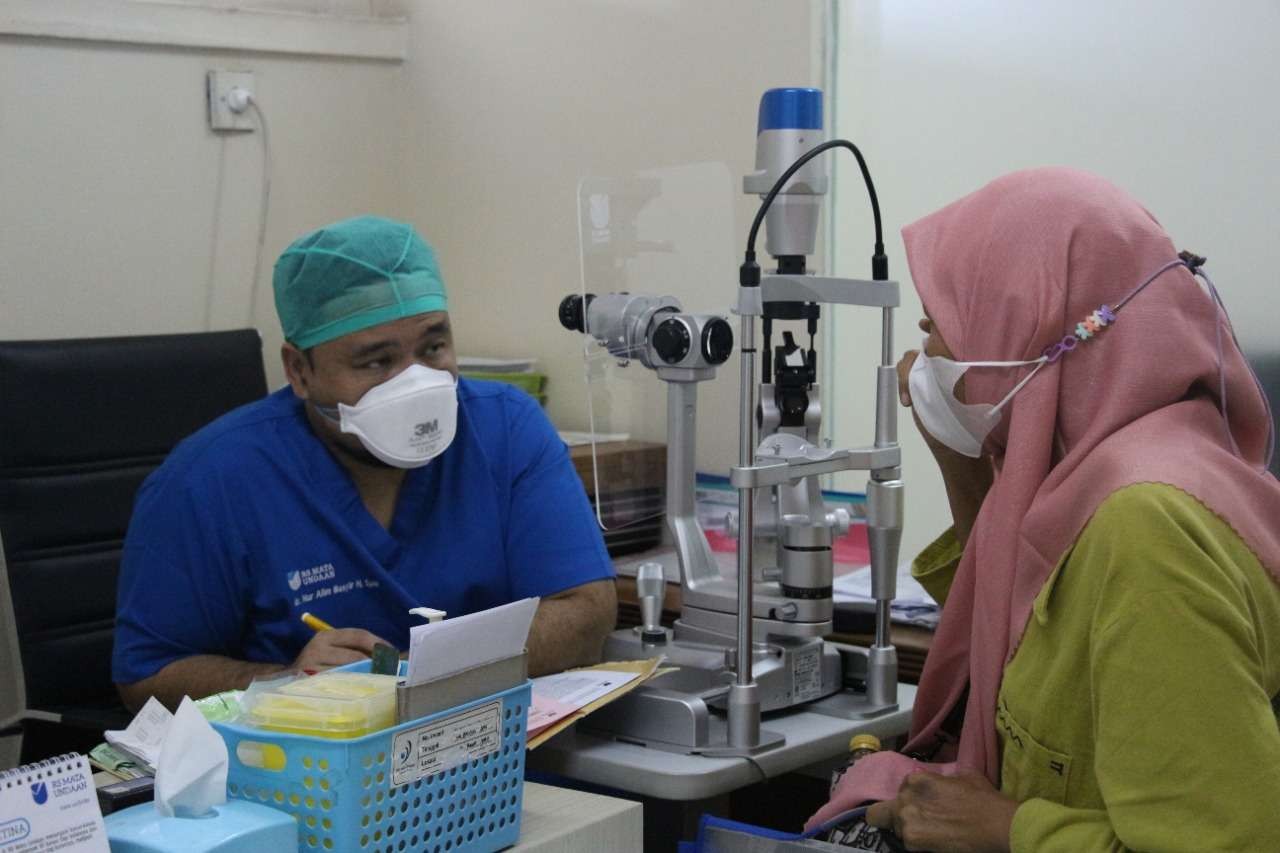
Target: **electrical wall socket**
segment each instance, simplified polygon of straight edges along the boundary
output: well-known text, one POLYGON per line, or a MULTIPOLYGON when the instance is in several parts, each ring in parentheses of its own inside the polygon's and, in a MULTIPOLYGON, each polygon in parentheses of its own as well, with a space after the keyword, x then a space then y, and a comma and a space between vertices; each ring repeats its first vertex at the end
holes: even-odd
POLYGON ((255 130, 255 122, 248 109, 239 113, 233 112, 228 103, 228 95, 233 89, 239 87, 255 95, 254 74, 250 71, 236 71, 210 70, 207 74, 206 90, 210 125, 212 130, 251 131, 255 130))

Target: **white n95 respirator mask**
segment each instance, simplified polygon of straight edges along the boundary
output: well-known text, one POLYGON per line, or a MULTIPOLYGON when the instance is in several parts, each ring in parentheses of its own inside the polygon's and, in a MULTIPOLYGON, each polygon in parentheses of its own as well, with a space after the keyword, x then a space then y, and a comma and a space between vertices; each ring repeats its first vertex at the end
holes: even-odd
POLYGON ((415 363, 395 376, 367 391, 353 407, 340 402, 337 407, 317 407, 322 414, 337 423, 341 432, 354 435, 371 454, 388 465, 405 469, 421 467, 448 448, 455 436, 457 419, 456 381, 451 373, 415 363))
POLYGON ((984 440, 1000 421, 1001 410, 1047 361, 1047 357, 1029 361, 996 361, 958 362, 942 357, 925 356, 923 345, 909 373, 911 406, 921 424, 933 438, 954 451, 971 458, 979 458, 984 440), (959 401, 954 390, 959 380, 968 369, 975 367, 1018 367, 1028 365, 1037 366, 1024 378, 997 404, 967 404, 959 401))

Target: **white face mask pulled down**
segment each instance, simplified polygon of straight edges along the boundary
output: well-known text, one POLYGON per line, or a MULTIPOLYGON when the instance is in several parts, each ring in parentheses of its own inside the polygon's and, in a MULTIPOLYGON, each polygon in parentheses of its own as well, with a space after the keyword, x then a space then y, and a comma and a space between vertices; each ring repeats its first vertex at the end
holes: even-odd
POLYGON ((446 450, 455 438, 457 418, 456 382, 452 374, 415 363, 390 379, 368 390, 353 407, 340 402, 337 407, 316 407, 320 413, 338 425, 341 432, 355 435, 370 454, 390 466, 407 469, 421 467, 446 450))
POLYGON ((947 447, 967 457, 979 458, 984 440, 1000 421, 1001 410, 1009 401, 1048 361, 1047 357, 1026 361, 993 361, 959 362, 942 357, 925 356, 923 343, 908 375, 912 409, 930 435, 947 447), (955 386, 968 369, 976 367, 1009 368, 1036 365, 998 404, 983 403, 969 404, 960 402, 955 395, 955 386))

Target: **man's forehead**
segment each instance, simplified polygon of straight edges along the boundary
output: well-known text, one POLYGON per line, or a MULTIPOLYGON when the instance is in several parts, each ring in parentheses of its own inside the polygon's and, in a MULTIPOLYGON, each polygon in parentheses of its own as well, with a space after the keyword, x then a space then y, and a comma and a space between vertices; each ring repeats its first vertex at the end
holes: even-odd
POLYGON ((344 353, 396 346, 411 345, 426 336, 449 333, 450 329, 448 312, 439 311, 420 314, 377 325, 348 334, 318 346, 332 348, 333 352, 344 353))

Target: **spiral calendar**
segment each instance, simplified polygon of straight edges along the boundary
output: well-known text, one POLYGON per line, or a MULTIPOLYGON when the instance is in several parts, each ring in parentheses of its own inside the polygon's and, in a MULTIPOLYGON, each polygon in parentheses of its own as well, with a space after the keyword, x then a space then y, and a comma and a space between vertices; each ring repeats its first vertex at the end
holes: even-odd
POLYGON ((69 754, 0 772, 0 853, 78 853, 82 852, 108 853, 109 848, 90 767, 86 758, 78 754, 69 754))

